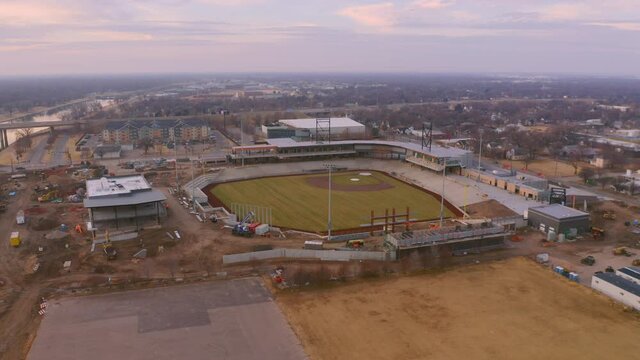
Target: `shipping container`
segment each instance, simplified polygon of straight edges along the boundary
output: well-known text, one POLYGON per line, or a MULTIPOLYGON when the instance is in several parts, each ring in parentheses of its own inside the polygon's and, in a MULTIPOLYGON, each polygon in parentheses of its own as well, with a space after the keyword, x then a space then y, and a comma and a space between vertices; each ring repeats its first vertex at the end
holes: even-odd
POLYGON ((19 225, 21 225, 25 223, 25 214, 23 210, 19 210, 16 216, 16 223, 19 225))

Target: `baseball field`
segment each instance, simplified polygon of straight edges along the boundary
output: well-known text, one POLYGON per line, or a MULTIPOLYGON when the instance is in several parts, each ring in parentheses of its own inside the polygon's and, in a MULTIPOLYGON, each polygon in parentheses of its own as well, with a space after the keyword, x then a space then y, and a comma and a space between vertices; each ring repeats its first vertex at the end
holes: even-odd
MULTIPOLYGON (((218 184, 208 189, 218 204, 222 204, 229 209, 233 203, 248 204, 272 208, 273 225, 282 227, 314 232, 326 231, 328 212, 328 174, 301 175, 262 178, 218 184)), ((396 208, 397 213, 406 213, 406 207, 410 207, 410 218, 421 221, 440 218, 440 201, 439 197, 380 172, 368 171, 335 172, 332 177, 332 221, 334 230, 354 229, 370 222, 370 214, 373 209, 377 215, 383 215, 386 209, 396 208)), ((445 200, 445 217, 452 217, 454 213, 445 200)))

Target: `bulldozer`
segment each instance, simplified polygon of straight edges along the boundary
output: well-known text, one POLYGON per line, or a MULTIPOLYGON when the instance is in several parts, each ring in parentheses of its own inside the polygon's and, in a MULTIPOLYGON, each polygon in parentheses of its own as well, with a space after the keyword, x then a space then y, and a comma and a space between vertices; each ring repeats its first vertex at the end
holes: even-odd
POLYGON ((633 254, 628 251, 625 247, 619 247, 613 249, 613 255, 619 256, 623 255, 629 257, 633 255, 633 254))

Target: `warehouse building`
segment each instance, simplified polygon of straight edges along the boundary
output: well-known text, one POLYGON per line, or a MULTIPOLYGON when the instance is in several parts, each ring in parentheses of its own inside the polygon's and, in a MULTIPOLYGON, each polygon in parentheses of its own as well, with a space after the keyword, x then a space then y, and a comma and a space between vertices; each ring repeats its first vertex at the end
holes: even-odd
POLYGON ((159 224, 161 218, 166 216, 166 210, 163 203, 166 199, 165 195, 160 191, 152 189, 150 185, 142 175, 135 175, 131 176, 106 177, 86 181, 87 196, 84 202, 84 207, 88 209, 90 223, 86 228, 101 232, 108 230, 139 230, 145 227, 159 224))
POLYGON ((528 213, 528 221, 529 225, 544 232, 554 232, 558 234, 578 234, 590 231, 590 221, 589 214, 560 204, 552 204, 543 206, 529 208, 528 213))
POLYGON ((631 267, 626 267, 618 269, 615 273, 619 276, 635 283, 636 284, 640 285, 640 267, 639 267, 629 266, 631 267))
POLYGON ((640 310, 640 285, 613 273, 604 272, 602 273, 596 273, 592 278, 591 287, 596 290, 606 295, 616 301, 620 302, 637 310, 640 310))

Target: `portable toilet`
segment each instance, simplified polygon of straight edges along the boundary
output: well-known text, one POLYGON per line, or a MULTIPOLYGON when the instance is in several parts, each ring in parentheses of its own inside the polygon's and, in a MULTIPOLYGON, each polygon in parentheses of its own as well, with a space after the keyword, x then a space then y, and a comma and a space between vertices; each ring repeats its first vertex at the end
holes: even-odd
POLYGON ((20 245, 21 241, 20 237, 19 232, 16 231, 11 233, 10 241, 10 245, 14 247, 18 247, 20 245))
POLYGON ((16 223, 19 225, 21 225, 25 223, 25 214, 23 210, 20 210, 16 215, 16 223))

